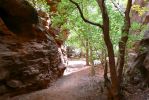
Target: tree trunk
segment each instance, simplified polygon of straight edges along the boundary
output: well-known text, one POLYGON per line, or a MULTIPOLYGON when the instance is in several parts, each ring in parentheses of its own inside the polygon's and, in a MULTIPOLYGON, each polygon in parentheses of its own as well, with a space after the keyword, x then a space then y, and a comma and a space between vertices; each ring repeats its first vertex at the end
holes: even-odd
POLYGON ((122 29, 122 35, 121 39, 119 43, 119 56, 118 71, 118 79, 119 89, 120 87, 121 82, 122 84, 122 80, 123 70, 125 62, 125 55, 126 49, 125 51, 126 47, 126 45, 128 38, 129 32, 130 26, 131 28, 130 18, 129 13, 130 15, 130 11, 132 4, 132 0, 128 0, 127 7, 125 11, 124 24, 123 28, 122 29))
POLYGON ((111 79, 111 86, 109 90, 109 93, 112 93, 109 99, 114 100, 112 99, 116 100, 120 100, 118 85, 118 79, 116 71, 115 63, 113 46, 110 38, 109 31, 110 30, 109 25, 109 18, 106 6, 105 5, 105 0, 97 0, 97 2, 99 6, 102 13, 103 25, 102 31, 103 30, 104 41, 106 45, 108 54, 109 62, 110 73, 111 79))
POLYGON ((91 76, 94 76, 95 74, 95 70, 93 62, 93 57, 92 46, 93 45, 89 44, 90 50, 90 58, 91 70, 91 76))
POLYGON ((89 66, 89 42, 87 38, 86 41, 86 66, 89 66))
MULTIPOLYGON (((97 26, 102 29, 104 38, 104 40, 107 50, 109 60, 108 64, 109 64, 111 80, 110 85, 108 91, 109 89, 109 100, 122 100, 119 98, 121 98, 119 94, 120 92, 120 81, 122 78, 122 73, 125 59, 124 58, 125 54, 125 50, 126 44, 128 38, 128 34, 127 33, 129 32, 130 24, 130 20, 129 16, 130 10, 132 4, 132 0, 128 0, 127 7, 125 13, 125 20, 124 29, 122 31, 123 34, 121 40, 119 44, 120 50, 119 52, 120 56, 118 61, 121 62, 117 65, 120 66, 118 70, 118 74, 117 76, 116 64, 115 66, 115 61, 114 56, 115 58, 113 47, 113 45, 110 38, 109 31, 110 31, 109 24, 109 18, 107 10, 105 3, 105 0, 96 0, 98 4, 102 14, 103 24, 104 25, 98 24, 100 23, 95 23, 90 21, 85 18, 81 9, 78 3, 77 3, 72 0, 68 0, 71 2, 77 7, 81 16, 81 17, 84 21, 84 22, 97 26)), ((87 45, 86 48, 86 54, 88 54, 88 47, 87 45)), ((86 55, 86 62, 88 58, 88 55, 86 55)), ((106 64, 106 70, 104 71, 107 71, 107 66, 106 64)), ((88 62, 85 63, 88 64, 88 62)), ((105 78, 106 79, 107 75, 105 78)), ((88 43, 86 44, 88 45, 88 43)))

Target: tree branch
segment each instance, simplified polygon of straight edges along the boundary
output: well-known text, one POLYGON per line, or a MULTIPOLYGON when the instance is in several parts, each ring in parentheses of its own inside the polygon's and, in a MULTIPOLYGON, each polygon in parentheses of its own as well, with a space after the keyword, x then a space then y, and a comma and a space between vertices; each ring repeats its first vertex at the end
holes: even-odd
POLYGON ((75 5, 79 11, 80 15, 84 22, 97 26, 100 26, 98 27, 103 28, 103 26, 101 24, 90 21, 85 18, 81 9, 79 5, 79 4, 72 0, 68 0, 75 5))
POLYGON ((122 9, 119 9, 121 8, 117 5, 119 4, 117 4, 112 0, 111 1, 115 7, 123 17, 124 15, 124 13, 122 9))

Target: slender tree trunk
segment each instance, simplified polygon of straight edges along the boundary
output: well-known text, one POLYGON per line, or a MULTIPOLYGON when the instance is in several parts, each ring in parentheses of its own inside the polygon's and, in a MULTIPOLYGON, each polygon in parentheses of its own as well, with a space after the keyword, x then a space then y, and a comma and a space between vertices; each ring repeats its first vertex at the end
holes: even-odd
POLYGON ((90 50, 90 58, 91 70, 91 76, 94 76, 95 74, 95 70, 93 62, 93 57, 92 46, 93 45, 89 44, 90 50))
POLYGON ((89 66, 89 42, 87 38, 86 41, 86 65, 89 66))
POLYGON ((97 0, 97 2, 99 6, 102 13, 103 25, 103 29, 102 27, 104 37, 104 41, 106 45, 108 54, 109 62, 110 73, 111 79, 111 87, 110 91, 112 92, 109 92, 113 94, 111 94, 112 96, 113 97, 109 99, 113 100, 112 99, 116 100, 120 100, 119 94, 118 83, 118 79, 115 65, 115 61, 114 57, 115 57, 112 43, 110 38, 109 31, 110 30, 109 25, 109 18, 106 6, 105 5, 105 0, 97 0))
POLYGON ((132 4, 132 0, 128 0, 127 7, 125 11, 124 21, 124 25, 122 29, 122 35, 121 39, 119 43, 119 56, 118 71, 118 83, 120 88, 120 85, 122 81, 123 70, 125 62, 125 57, 126 47, 127 39, 128 41, 129 30, 131 26, 130 20, 130 16, 129 16, 132 4))
POLYGON ((103 30, 103 34, 104 34, 106 35, 104 36, 104 40, 107 47, 108 56, 109 60, 109 64, 108 64, 110 69, 111 83, 112 87, 111 85, 111 90, 109 91, 113 91, 109 93, 112 93, 112 98, 110 99, 119 100, 120 100, 120 97, 117 95, 119 95, 118 84, 118 77, 117 76, 115 64, 114 53, 113 47, 109 37, 108 34, 106 34, 105 33, 110 33, 109 32, 109 30, 107 28, 109 27, 105 26, 105 28, 103 30))

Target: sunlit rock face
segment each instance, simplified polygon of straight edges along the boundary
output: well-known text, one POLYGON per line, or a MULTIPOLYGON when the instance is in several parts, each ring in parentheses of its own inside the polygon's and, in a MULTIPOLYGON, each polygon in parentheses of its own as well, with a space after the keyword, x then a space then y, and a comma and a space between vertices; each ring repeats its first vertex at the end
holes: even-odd
POLYGON ((61 63, 62 63, 59 51, 58 52, 58 47, 53 37, 49 35, 47 38, 47 33, 43 30, 41 30, 37 24, 38 22, 38 17, 36 13, 36 10, 23 0, 1 0, 0 3, 0 95, 2 95, 8 93, 12 95, 12 96, 24 93, 27 93, 36 90, 42 89, 48 87, 50 83, 62 76, 65 68, 61 63), (11 12, 16 10, 16 12, 12 13, 11 12))

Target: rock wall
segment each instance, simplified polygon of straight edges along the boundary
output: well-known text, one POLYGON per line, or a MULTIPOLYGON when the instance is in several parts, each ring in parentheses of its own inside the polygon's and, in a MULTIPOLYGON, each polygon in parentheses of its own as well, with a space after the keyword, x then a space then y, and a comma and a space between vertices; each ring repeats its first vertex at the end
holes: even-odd
POLYGON ((62 66, 62 63, 60 54, 58 50, 58 47, 53 37, 46 32, 47 31, 42 30, 38 24, 38 18, 36 10, 32 7, 26 1, 22 0, 1 0, 0 3, 0 95, 2 95, 8 93, 12 96, 24 93, 30 92, 35 90, 42 89, 48 87, 50 83, 62 76, 66 66, 62 66), (10 7, 17 7, 11 9, 10 7), (27 11, 22 13, 23 9, 25 11, 27 11), (32 12, 33 16, 30 16, 32 12), (13 12, 13 11, 17 11, 18 12, 13 12), (21 14, 26 14, 24 15, 21 14))
POLYGON ((149 85, 149 31, 147 31, 144 33, 144 37, 140 42, 139 51, 137 55, 137 57, 135 57, 135 59, 131 65, 131 68, 130 68, 128 73, 130 76, 132 82, 136 84, 136 83, 139 84, 141 83, 142 85, 143 83, 142 88, 144 85, 147 86, 149 85))
POLYGON ((23 35, 32 37, 36 35, 30 30, 32 30, 32 26, 38 23, 38 17, 37 12, 27 1, 23 0, 0 0, 0 16, 3 20, 8 28, 13 32, 18 35, 23 35))
MULTIPOLYGON (((138 86, 143 89, 145 87, 143 86, 148 86, 149 84, 149 65, 148 67, 149 61, 149 32, 147 28, 144 30, 141 25, 140 30, 131 30, 131 33, 134 34, 142 34, 143 31, 144 33, 144 38, 143 36, 142 40, 132 41, 134 42, 133 47, 134 48, 128 49, 128 68, 126 68, 126 80, 128 79, 129 82, 133 83, 134 86, 138 86)), ((148 28, 149 18, 149 12, 147 11, 141 16, 139 15, 137 11, 132 11, 131 23, 132 22, 137 22, 141 24, 142 25, 147 25, 148 28)), ((133 0, 133 4, 138 5, 140 5, 140 7, 144 7, 148 8, 149 6, 149 2, 146 0, 133 0)))

